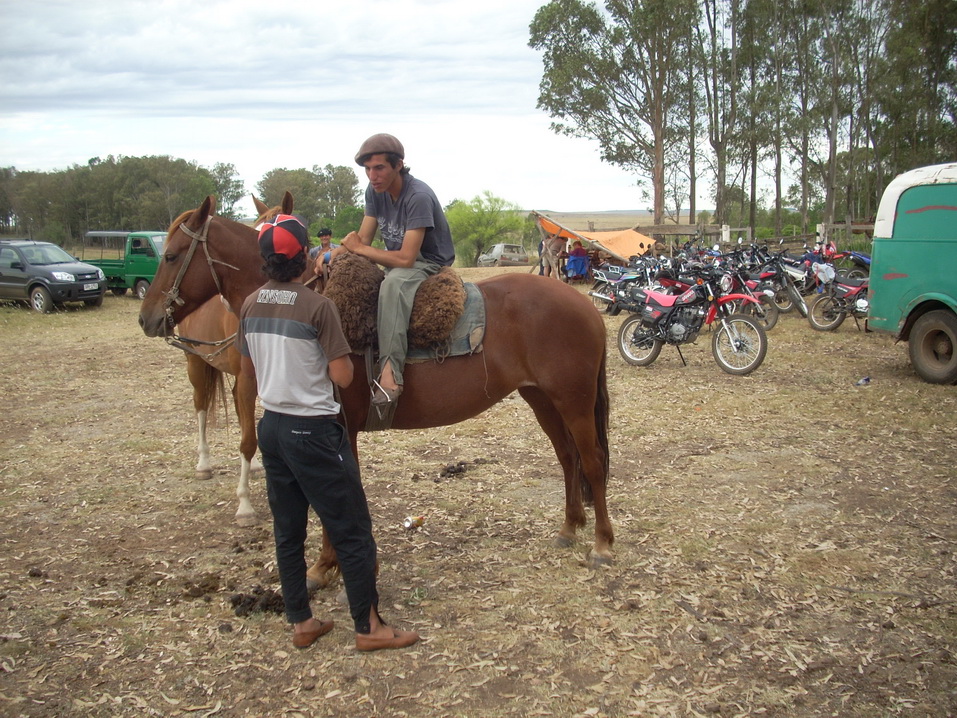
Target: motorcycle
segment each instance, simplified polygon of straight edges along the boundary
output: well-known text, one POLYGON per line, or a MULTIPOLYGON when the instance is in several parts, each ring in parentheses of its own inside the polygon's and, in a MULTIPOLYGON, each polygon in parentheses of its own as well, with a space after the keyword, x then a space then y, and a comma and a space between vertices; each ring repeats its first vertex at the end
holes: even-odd
POLYGON ((859 319, 867 316, 869 305, 867 294, 870 278, 856 279, 842 277, 835 279, 826 285, 824 291, 810 305, 807 317, 812 328, 819 331, 834 331, 843 323, 847 316, 852 316, 859 330, 861 328, 859 319))
POLYGON ((784 252, 780 252, 774 255, 768 255, 765 266, 758 275, 761 281, 769 283, 774 292, 774 301, 780 312, 786 313, 792 311, 796 306, 802 317, 807 317, 808 307, 800 288, 806 285, 808 271, 805 267, 799 268, 787 262, 784 257, 784 252))
POLYGON ((778 320, 780 311, 774 300, 775 292, 770 285, 750 277, 741 264, 729 264, 720 280, 720 287, 725 294, 736 293, 746 294, 757 300, 758 304, 746 303, 742 302, 735 310, 741 313, 752 316, 768 331, 774 328, 778 320))
POLYGON ((712 354, 719 367, 729 374, 746 375, 758 368, 763 361, 767 351, 767 336, 763 327, 753 318, 733 311, 736 302, 758 303, 753 297, 743 294, 721 294, 716 273, 707 270, 695 272, 695 282, 680 294, 668 294, 644 288, 633 288, 629 309, 635 313, 621 324, 618 336, 618 350, 626 362, 635 366, 648 366, 657 359, 664 344, 675 345, 683 364, 687 366, 679 345, 694 342, 703 326, 716 324, 712 337, 712 354))
POLYGON ((837 270, 838 276, 853 279, 862 279, 869 276, 871 259, 867 254, 851 250, 836 254, 834 260, 849 259, 854 265, 851 269, 843 268, 837 270))
POLYGON ((629 303, 631 290, 637 286, 654 287, 656 269, 662 261, 646 258, 632 257, 628 267, 608 266, 593 271, 595 282, 588 293, 597 309, 616 317, 629 303))

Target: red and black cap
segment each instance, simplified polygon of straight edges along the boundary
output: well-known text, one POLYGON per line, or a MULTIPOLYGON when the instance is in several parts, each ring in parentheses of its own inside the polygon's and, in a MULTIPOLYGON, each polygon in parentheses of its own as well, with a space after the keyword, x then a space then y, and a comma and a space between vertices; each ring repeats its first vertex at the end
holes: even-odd
POLYGON ((260 252, 265 260, 278 254, 289 260, 309 248, 308 232, 300 220, 296 216, 285 214, 280 214, 261 227, 259 235, 260 252))

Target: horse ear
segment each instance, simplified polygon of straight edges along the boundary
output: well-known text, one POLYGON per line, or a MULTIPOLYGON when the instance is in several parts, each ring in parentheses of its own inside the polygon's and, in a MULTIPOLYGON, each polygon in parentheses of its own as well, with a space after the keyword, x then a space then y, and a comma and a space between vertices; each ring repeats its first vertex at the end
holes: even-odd
POLYGON ((294 200, 292 194, 288 190, 285 191, 282 199, 281 206, 282 213, 287 214, 292 214, 294 205, 294 200))
POLYGON ((257 216, 262 216, 267 213, 269 209, 267 205, 259 199, 253 195, 251 195, 253 202, 258 214, 257 216))
POLYGON ((215 214, 216 202, 215 197, 211 195, 206 198, 198 209, 194 211, 188 221, 189 225, 194 229, 202 226, 206 221, 209 216, 215 214))

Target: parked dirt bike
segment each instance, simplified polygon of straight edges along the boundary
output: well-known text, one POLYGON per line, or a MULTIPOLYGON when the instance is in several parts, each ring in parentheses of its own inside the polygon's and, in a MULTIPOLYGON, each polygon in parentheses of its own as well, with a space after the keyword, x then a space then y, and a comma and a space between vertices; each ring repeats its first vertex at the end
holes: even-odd
POLYGON ((742 302, 736 306, 736 311, 754 317, 768 332, 775 327, 779 317, 779 309, 774 300, 775 292, 770 286, 749 277, 746 271, 740 267, 728 267, 720 280, 720 287, 725 294, 736 293, 746 294, 757 300, 757 304, 742 302))
POLYGON ((775 293, 774 301, 780 312, 785 313, 791 312, 796 307, 803 317, 807 317, 808 307, 805 299, 796 283, 796 279, 801 282, 800 286, 804 286, 807 279, 805 274, 808 270, 791 265, 784 258, 784 253, 780 252, 769 256, 766 266, 761 270, 759 276, 762 281, 767 282, 771 285, 775 293))
POLYGON ((676 345, 682 363, 686 364, 679 345, 694 341, 704 325, 715 325, 711 343, 713 357, 720 368, 729 374, 746 375, 759 367, 767 353, 767 336, 763 327, 753 318, 733 311, 736 302, 757 303, 754 298, 744 294, 722 294, 718 285, 719 277, 710 271, 696 273, 696 282, 680 295, 668 294, 647 289, 634 289, 630 310, 637 312, 622 323, 618 336, 618 350, 627 363, 637 366, 651 365, 658 357, 664 344, 676 345))
POLYGON ((812 328, 819 331, 832 331, 837 329, 849 315, 853 317, 858 328, 862 328, 858 319, 866 318, 869 306, 867 296, 869 277, 862 279, 838 278, 826 285, 824 292, 811 301, 807 318, 812 328))
POLYGON ((654 277, 661 262, 656 259, 633 257, 627 267, 609 265, 593 271, 595 282, 588 293, 597 308, 616 317, 631 302, 630 297, 634 287, 654 287, 656 283, 654 277))
POLYGON ((871 260, 870 256, 866 254, 854 251, 847 251, 839 253, 834 256, 834 261, 844 259, 848 259, 855 265, 851 268, 841 268, 837 270, 837 276, 852 279, 862 279, 869 276, 871 260))

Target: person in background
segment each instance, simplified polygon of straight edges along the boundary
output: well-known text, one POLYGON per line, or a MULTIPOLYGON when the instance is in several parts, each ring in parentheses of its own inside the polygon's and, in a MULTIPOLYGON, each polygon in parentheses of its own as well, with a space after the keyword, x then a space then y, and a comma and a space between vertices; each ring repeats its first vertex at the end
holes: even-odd
POLYGON ((334 384, 346 388, 353 379, 353 366, 336 307, 330 299, 307 289, 298 279, 307 267, 308 232, 295 216, 281 214, 260 228, 259 245, 268 282, 246 298, 241 309, 238 335, 242 372, 256 381, 264 412, 257 428, 269 504, 272 513, 277 562, 287 619, 293 626, 293 646, 305 649, 333 628, 333 621, 318 621, 312 617, 306 581, 305 544, 310 506, 317 514, 337 554, 355 630, 355 645, 360 652, 410 646, 420 639, 417 633, 392 629, 379 617, 376 581, 376 549, 369 510, 348 435, 337 419, 341 407, 335 399, 334 384))
POLYGON ((328 264, 331 258, 331 251, 341 245, 332 241, 332 231, 328 228, 321 228, 318 232, 319 246, 312 247, 310 251, 310 258, 315 261, 315 274, 321 274, 323 264, 328 264))
POLYGON ((550 233, 543 238, 544 260, 544 272, 545 276, 552 276, 559 280, 562 280, 560 253, 564 250, 565 242, 559 235, 550 233))
POLYGON ((385 267, 385 277, 380 286, 377 326, 380 362, 380 371, 371 402, 381 407, 397 400, 403 389, 403 370, 408 350, 408 327, 415 295, 420 284, 443 267, 452 265, 456 256, 450 230, 441 205, 430 187, 410 174, 404 162, 404 147, 398 139, 388 134, 375 134, 364 141, 355 157, 356 163, 364 168, 369 181, 365 194, 365 215, 358 231, 349 233, 332 256, 343 250, 357 254, 385 267), (385 245, 385 250, 370 246, 378 229, 385 245))

